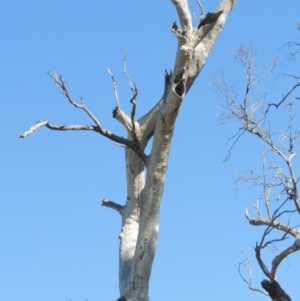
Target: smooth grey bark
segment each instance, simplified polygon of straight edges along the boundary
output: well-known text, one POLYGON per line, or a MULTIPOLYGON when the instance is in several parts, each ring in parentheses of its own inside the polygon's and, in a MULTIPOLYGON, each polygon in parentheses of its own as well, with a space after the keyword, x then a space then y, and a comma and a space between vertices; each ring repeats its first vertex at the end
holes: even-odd
POLYGON ((104 198, 101 205, 115 210, 121 215, 122 223, 121 232, 119 236, 120 241, 119 260, 119 277, 120 301, 149 301, 149 283, 159 230, 159 216, 160 204, 163 193, 170 148, 176 120, 182 103, 186 95, 205 64, 207 58, 223 27, 228 16, 237 0, 222 0, 216 10, 217 14, 211 14, 198 25, 193 26, 187 0, 171 0, 177 11, 180 22, 180 26, 174 23, 171 29, 178 41, 178 47, 173 71, 169 74, 165 72, 165 89, 162 97, 152 109, 139 119, 135 121, 135 99, 137 95, 137 90, 131 86, 134 95, 131 101, 133 108, 130 116, 126 115, 119 106, 117 100, 117 106, 113 112, 113 117, 121 123, 127 131, 129 137, 125 138, 116 135, 103 128, 99 121, 87 108, 82 101, 79 105, 73 101, 61 77, 50 74, 58 87, 72 105, 82 110, 91 117, 94 125, 80 125, 56 126, 52 125, 46 120, 40 121, 18 137, 24 138, 44 126, 53 130, 86 130, 93 131, 114 141, 123 144, 126 148, 125 152, 127 191, 126 204, 123 206, 104 198), (145 149, 152 136, 153 140, 150 156, 145 154, 145 149))

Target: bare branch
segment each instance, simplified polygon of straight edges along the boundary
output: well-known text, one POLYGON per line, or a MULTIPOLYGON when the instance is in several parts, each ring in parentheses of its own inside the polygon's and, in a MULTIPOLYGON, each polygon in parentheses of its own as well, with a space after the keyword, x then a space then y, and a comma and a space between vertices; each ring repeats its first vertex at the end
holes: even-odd
POLYGON ((110 208, 115 210, 120 213, 121 216, 122 214, 122 212, 124 208, 125 207, 121 205, 114 202, 110 201, 107 199, 102 199, 102 206, 110 208))
POLYGON ((228 161, 230 159, 231 155, 231 153, 234 147, 238 142, 240 138, 244 135, 246 131, 245 130, 240 128, 237 133, 233 136, 229 138, 227 142, 232 139, 234 138, 234 141, 230 147, 224 160, 223 159, 223 163, 228 161))
POLYGON ((51 125, 47 120, 43 120, 38 122, 34 125, 35 126, 30 127, 30 129, 21 134, 18 134, 19 138, 24 138, 29 135, 33 133, 38 129, 44 126, 48 128, 49 129, 59 131, 82 131, 80 130, 87 131, 94 131, 100 133, 98 128, 97 126, 89 125, 66 125, 68 126, 62 125, 51 125))
POLYGON ((265 275, 266 276, 269 278, 271 278, 270 272, 268 270, 265 264, 261 258, 261 254, 260 253, 261 249, 261 245, 266 234, 266 230, 261 241, 260 245, 259 246, 256 242, 255 252, 256 258, 259 265, 262 271, 265 275))
POLYGON ((192 18, 188 7, 188 3, 187 0, 172 0, 173 3, 177 11, 177 13, 179 17, 181 26, 183 30, 188 30, 186 31, 191 32, 193 29, 192 22, 192 18))
POLYGON ((300 235, 300 231, 290 226, 279 222, 274 220, 272 222, 272 220, 261 217, 257 218, 251 218, 249 215, 247 208, 245 210, 245 215, 250 224, 256 226, 268 226, 276 228, 278 230, 286 232, 284 233, 288 233, 291 235, 296 238, 297 237, 300 235))
POLYGON ((202 5, 200 0, 197 0, 197 2, 200 8, 200 22, 204 20, 204 16, 205 14, 204 9, 202 5))
POLYGON ((245 254, 246 258, 238 264, 239 265, 235 267, 237 268, 239 274, 245 283, 247 283, 249 289, 253 291, 259 292, 265 295, 269 295, 264 291, 263 291, 260 289, 254 288, 252 285, 252 271, 248 254, 243 250, 242 252, 245 254), (244 268, 246 271, 248 275, 248 279, 246 279, 242 272, 242 268, 244 268))
POLYGON ((132 136, 134 140, 134 141, 138 142, 137 134, 136 133, 135 120, 136 104, 136 98, 138 94, 138 91, 136 87, 135 87, 133 92, 133 96, 130 101, 130 102, 132 105, 131 117, 132 131, 132 136))
POLYGON ((134 93, 135 88, 136 88, 134 83, 132 82, 130 77, 128 73, 127 72, 126 60, 127 58, 127 52, 125 49, 123 59, 123 69, 122 71, 126 77, 128 81, 131 91, 134 93))
POLYGON ((127 79, 131 90, 133 94, 133 96, 130 101, 131 105, 132 103, 131 120, 131 125, 132 129, 131 134, 133 138, 133 140, 137 143, 139 143, 138 140, 136 132, 135 120, 136 104, 136 99, 138 94, 138 90, 135 84, 132 82, 130 77, 128 73, 127 74, 126 62, 127 54, 125 50, 124 54, 123 63, 123 72, 127 79))
POLYGON ((120 107, 115 107, 115 108, 112 112, 112 116, 122 124, 125 128, 128 133, 131 133, 132 129, 131 120, 129 116, 120 109, 120 107))
POLYGON ((291 212, 287 210, 283 211, 280 211, 282 207, 286 204, 287 200, 285 200, 275 211, 273 215, 271 220, 264 219, 261 217, 257 219, 251 219, 248 214, 247 209, 245 214, 250 223, 256 225, 268 225, 264 232, 260 241, 260 243, 256 243, 255 252, 256 258, 259 265, 264 274, 270 279, 276 279, 276 272, 279 265, 282 260, 286 257, 293 252, 297 251, 299 249, 298 240, 300 236, 297 230, 282 223, 277 222, 276 219, 282 215, 291 212), (281 253, 276 257, 274 259, 272 263, 272 268, 270 273, 261 257, 261 250, 273 243, 282 241, 286 239, 288 234, 292 235, 296 238, 296 242, 292 248, 287 249, 281 253), (266 237, 275 229, 281 230, 285 232, 284 233, 281 238, 273 239, 265 242, 266 237))
POLYGON ((97 132, 103 136, 115 142, 126 146, 134 151, 142 160, 147 167, 148 158, 139 145, 135 141, 131 141, 122 137, 116 135, 102 127, 100 123, 96 117, 90 112, 81 99, 81 104, 75 103, 72 99, 69 93, 61 76, 59 77, 50 73, 47 74, 52 78, 59 89, 66 97, 71 104, 75 107, 83 110, 94 122, 96 126, 73 125, 65 126, 57 125, 59 126, 53 126, 46 120, 39 121, 37 124, 33 126, 27 131, 22 134, 18 134, 20 138, 24 138, 34 132, 38 129, 44 126, 52 130, 66 131, 69 130, 91 130, 97 132))
MULTIPOLYGON (((286 257, 295 252, 300 250, 300 247, 297 240, 296 240, 294 244, 291 246, 282 251, 282 252, 273 259, 272 264, 271 275, 274 275, 275 277, 278 268, 280 264, 286 257)), ((299 235, 298 236, 299 238, 299 235)))
POLYGON ((272 106, 274 106, 277 110, 278 108, 291 94, 295 89, 300 86, 300 83, 298 83, 294 85, 282 98, 277 104, 273 103, 268 103, 268 106, 264 114, 266 115, 269 111, 272 106))
POLYGON ((138 91, 134 83, 132 82, 130 77, 127 72, 126 63, 127 54, 125 50, 123 60, 123 68, 122 72, 126 77, 133 95, 132 99, 130 101, 133 105, 132 111, 131 114, 131 118, 120 109, 117 90, 117 86, 112 73, 108 68, 108 71, 111 76, 113 81, 114 91, 115 96, 117 103, 117 105, 113 111, 113 118, 117 119, 126 129, 129 135, 130 134, 133 138, 136 143, 138 140, 136 134, 136 129, 134 121, 133 123, 134 118, 132 118, 132 114, 135 115, 136 103, 136 96, 137 98, 138 91))
POLYGON ((62 76, 58 77, 56 74, 52 74, 49 72, 48 71, 48 75, 53 79, 55 83, 58 88, 62 93, 74 107, 81 109, 87 113, 87 114, 94 122, 97 126, 98 126, 100 134, 102 131, 104 134, 104 131, 101 126, 99 121, 98 120, 88 109, 85 105, 82 98, 81 99, 81 103, 79 104, 73 101, 66 86, 65 87, 65 82, 63 81, 62 76))
POLYGON ((160 111, 163 104, 166 100, 166 98, 171 88, 172 77, 173 75, 171 70, 169 74, 167 70, 165 70, 164 77, 164 90, 163 95, 161 98, 152 109, 138 120, 139 126, 140 124, 141 132, 143 133, 143 137, 140 139, 144 141, 143 144, 147 143, 152 136, 153 136, 155 128, 160 111))
POLYGON ((120 108, 118 107, 120 107, 118 94, 117 89, 117 85, 115 81, 114 77, 110 69, 108 67, 107 70, 112 79, 113 84, 113 88, 116 102, 116 107, 120 108))
POLYGON ((73 101, 67 89, 61 76, 59 78, 55 75, 53 75, 49 73, 49 74, 53 79, 58 87, 61 91, 67 98, 72 105, 85 111, 97 125, 98 131, 100 134, 106 137, 115 142, 125 145, 135 151, 140 158, 146 163, 147 161, 147 157, 136 143, 135 141, 131 141, 126 139, 122 137, 120 137, 107 130, 103 128, 98 120, 86 107, 83 102, 82 100, 81 103, 82 104, 78 104, 73 101))
POLYGON ((29 135, 33 133, 38 129, 46 125, 47 123, 48 125, 48 121, 46 120, 42 120, 37 122, 36 123, 34 126, 30 127, 31 128, 27 131, 21 134, 20 133, 18 134, 19 138, 24 138, 29 135))
POLYGON ((292 42, 286 42, 288 43, 284 44, 282 48, 285 47, 291 48, 294 47, 298 48, 296 49, 297 50, 289 54, 288 60, 295 60, 297 54, 299 54, 300 50, 300 43, 292 42))
MULTIPOLYGON (((112 71, 108 68, 107 67, 108 72, 112 78, 113 84, 114 93, 116 101, 116 106, 112 113, 113 114, 113 118, 117 119, 120 123, 124 126, 128 133, 131 133, 132 131, 132 126, 130 117, 126 114, 120 109, 119 99, 117 89, 117 85, 114 78, 112 71)), ((124 54, 124 58, 123 62, 126 58, 126 51, 124 54)), ((130 86, 131 84, 131 82, 129 77, 126 78, 129 80, 130 86)), ((124 61, 124 67, 126 71, 126 65, 124 61)), ((126 72, 125 76, 127 74, 126 72)))
POLYGON ((103 128, 99 128, 99 126, 85 125, 66 125, 68 126, 60 125, 52 125, 46 120, 44 120, 39 122, 28 130, 21 134, 18 134, 19 138, 24 138, 29 135, 33 133, 38 129, 44 126, 48 128, 49 129, 59 131, 72 131, 76 130, 93 131, 98 133, 115 142, 125 146, 133 150, 144 162, 147 166, 147 162, 148 158, 142 151, 138 144, 137 146, 136 141, 131 141, 124 138, 116 135, 109 131, 103 128))

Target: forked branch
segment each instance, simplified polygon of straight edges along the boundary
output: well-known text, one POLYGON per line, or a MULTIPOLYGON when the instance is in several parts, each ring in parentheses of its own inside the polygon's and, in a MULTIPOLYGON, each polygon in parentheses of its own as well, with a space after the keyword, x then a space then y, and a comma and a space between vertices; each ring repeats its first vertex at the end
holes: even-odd
POLYGON ((131 149, 142 159, 146 166, 148 158, 139 145, 136 141, 126 139, 120 136, 116 135, 102 127, 102 126, 98 120, 85 105, 82 98, 81 103, 77 103, 72 99, 68 90, 61 76, 59 77, 55 74, 48 73, 49 75, 54 81, 56 85, 62 93, 74 107, 82 110, 92 119, 95 124, 94 126, 88 125, 70 125, 64 126, 58 125, 54 126, 50 124, 47 120, 43 120, 38 122, 27 131, 21 134, 18 134, 20 138, 24 138, 29 135, 33 133, 38 129, 44 126, 52 130, 64 131, 71 130, 89 130, 94 131, 111 140, 115 142, 123 145, 131 149))
POLYGON ((239 274, 243 280, 248 286, 249 289, 263 294, 268 295, 266 292, 260 289, 256 288, 253 287, 252 282, 252 271, 248 254, 244 251, 242 252, 245 254, 246 258, 239 263, 236 267, 239 274), (243 269, 245 269, 247 274, 247 279, 244 275, 243 269))
MULTIPOLYGON (((287 100, 292 93, 293 92, 300 86, 300 82, 297 83, 289 89, 289 90, 282 98, 278 103, 268 103, 268 106, 265 112, 265 116, 269 111, 272 106, 274 106, 277 110, 278 108, 281 104, 287 100)), ((298 79, 300 79, 299 77, 298 79)))
POLYGON ((108 67, 107 70, 109 74, 111 77, 113 84, 113 88, 116 102, 116 106, 114 110, 112 111, 113 117, 114 118, 117 120, 124 126, 128 133, 131 133, 131 129, 132 130, 130 117, 121 110, 120 105, 118 93, 117 88, 117 84, 115 80, 114 76, 112 72, 108 67))

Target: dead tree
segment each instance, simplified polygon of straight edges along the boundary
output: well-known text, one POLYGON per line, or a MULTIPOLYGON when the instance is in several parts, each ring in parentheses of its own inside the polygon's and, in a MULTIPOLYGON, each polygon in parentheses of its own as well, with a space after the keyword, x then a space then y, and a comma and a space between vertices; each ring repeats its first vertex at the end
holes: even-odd
POLYGON ((208 13, 204 19, 203 14, 203 8, 198 0, 202 14, 200 25, 193 25, 192 19, 187 0, 171 0, 179 17, 179 26, 175 21, 171 29, 178 42, 178 46, 173 70, 165 73, 164 91, 162 96, 149 112, 139 118, 135 116, 138 94, 138 90, 128 75, 124 67, 124 71, 133 94, 131 99, 132 109, 129 115, 124 112, 119 105, 117 89, 113 75, 109 69, 113 82, 116 101, 116 106, 113 112, 113 117, 123 125, 127 132, 128 136, 124 138, 115 134, 104 128, 98 119, 87 107, 82 99, 79 103, 73 100, 62 77, 55 74, 49 74, 54 81, 61 93, 65 96, 72 106, 81 110, 91 118, 92 125, 53 125, 47 120, 40 120, 27 131, 18 136, 24 138, 42 127, 57 131, 93 131, 125 147, 126 159, 127 192, 126 203, 122 205, 108 199, 103 199, 102 205, 115 210, 121 215, 122 225, 120 236, 119 267, 119 278, 120 300, 135 301, 149 301, 149 281, 156 248, 159 226, 159 211, 164 187, 170 147, 175 124, 182 102, 205 64, 206 60, 224 25, 227 18, 237 0, 222 0, 214 13, 208 13), (150 154, 145 154, 145 149, 151 138, 153 138, 150 154))
POLYGON ((233 119, 239 121, 240 127, 236 134, 229 152, 229 156, 235 144, 244 134, 248 133, 255 136, 264 143, 262 168, 258 171, 251 170, 246 176, 239 176, 237 180, 251 183, 260 187, 262 192, 256 203, 252 205, 255 212, 255 216, 250 215, 249 211, 245 208, 245 216, 251 225, 265 227, 261 237, 254 247, 255 256, 258 264, 266 279, 260 282, 264 290, 252 286, 252 279, 251 268, 248 255, 237 267, 239 273, 250 289, 268 295, 275 301, 291 301, 291 299, 280 286, 277 280, 277 272, 282 261, 292 254, 300 250, 300 238, 299 219, 300 209, 298 179, 293 162, 296 156, 296 141, 300 134, 300 130, 293 127, 296 116, 293 106, 300 99, 296 94, 300 85, 300 77, 292 76, 295 81, 289 90, 276 102, 267 103, 268 91, 262 93, 258 88, 259 83, 274 70, 275 60, 262 76, 255 68, 255 59, 256 53, 251 45, 240 47, 233 51, 234 58, 241 65, 246 79, 243 97, 240 99, 235 89, 227 85, 223 77, 214 82, 215 87, 225 96, 225 103, 221 108, 220 123, 225 123, 233 119), (274 108, 289 112, 288 123, 283 131, 279 132, 272 128, 271 114, 274 108), (280 251, 273 259, 269 268, 262 256, 262 252, 275 243, 282 246, 280 251), (276 161, 271 163, 266 156, 268 152, 274 153, 276 161))

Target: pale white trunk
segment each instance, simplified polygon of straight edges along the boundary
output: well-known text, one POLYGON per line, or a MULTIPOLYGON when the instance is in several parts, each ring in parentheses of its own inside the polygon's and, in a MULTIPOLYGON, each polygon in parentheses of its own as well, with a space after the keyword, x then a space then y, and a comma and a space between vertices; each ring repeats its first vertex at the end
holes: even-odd
POLYGON ((149 281, 156 248, 159 226, 159 212, 164 186, 170 147, 176 119, 183 99, 204 65, 209 54, 221 30, 230 11, 236 2, 232 0, 225 0, 221 2, 218 10, 224 10, 217 23, 210 26, 202 27, 198 30, 192 26, 191 17, 186 0, 173 0, 181 22, 181 28, 186 28, 184 33, 173 26, 173 31, 177 37, 179 43, 172 77, 166 85, 164 96, 152 110, 136 123, 139 130, 139 138, 143 151, 149 139, 153 134, 153 141, 151 153, 147 160, 147 168, 132 150, 126 150, 126 166, 128 199, 122 215, 122 225, 120 251, 120 295, 125 297, 127 301, 149 301, 149 281))
POLYGON ((127 193, 126 204, 123 206, 106 199, 102 200, 102 205, 115 210, 120 213, 122 220, 122 226, 120 234, 119 267, 119 277, 120 301, 149 301, 149 283, 156 247, 159 228, 159 216, 160 204, 163 192, 167 168, 170 147, 176 119, 181 105, 184 98, 203 67, 210 52, 232 8, 237 0, 222 0, 217 10, 218 14, 210 14, 206 21, 194 27, 192 23, 192 18, 188 6, 187 0, 171 0, 177 11, 180 22, 179 27, 175 22, 171 29, 178 41, 178 45, 173 74, 165 74, 165 89, 162 97, 154 107, 139 120, 135 121, 135 113, 137 90, 131 86, 134 95, 131 101, 133 106, 130 117, 120 110, 115 82, 110 70, 113 81, 117 105, 113 112, 113 116, 124 126, 128 133, 128 139, 118 136, 104 128, 99 121, 86 106, 83 102, 77 103, 73 101, 63 79, 55 74, 49 74, 59 89, 73 106, 85 112, 93 121, 94 125, 72 125, 64 126, 51 124, 46 120, 41 120, 24 133, 18 135, 21 139, 26 137, 42 127, 57 131, 80 130, 93 131, 105 137, 126 147, 125 159, 126 163, 127 193), (152 150, 148 157, 145 153, 145 148, 152 136, 153 138, 152 150))
POLYGON ((121 295, 124 295, 129 283, 128 283, 132 265, 132 261, 135 251, 137 238, 139 230, 139 199, 144 188, 145 184, 145 178, 144 165, 140 158, 139 159, 132 150, 126 150, 125 158, 126 162, 127 193, 126 205, 122 213, 122 228, 119 237, 120 241, 119 260, 119 286, 121 295))

